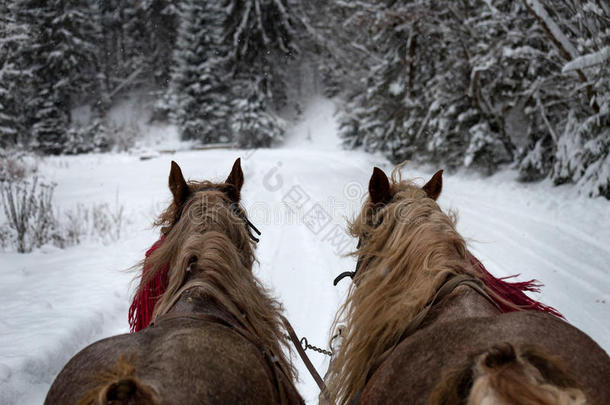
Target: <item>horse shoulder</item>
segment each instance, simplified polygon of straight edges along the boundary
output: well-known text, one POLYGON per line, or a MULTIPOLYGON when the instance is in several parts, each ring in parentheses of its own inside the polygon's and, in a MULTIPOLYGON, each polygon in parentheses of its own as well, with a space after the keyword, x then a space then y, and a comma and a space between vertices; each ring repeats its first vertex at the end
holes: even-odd
POLYGON ((274 396, 273 376, 261 348, 230 328, 222 325, 213 323, 202 325, 196 322, 183 329, 169 324, 166 331, 151 348, 150 357, 158 367, 151 371, 151 377, 164 384, 164 391, 174 395, 170 403, 188 403, 187 398, 198 398, 204 403, 266 403, 274 396), (190 390, 183 390, 186 385, 190 390), (158 371, 162 366, 164 371, 158 371), (171 385, 175 390, 169 389, 171 385))
POLYGON ((209 403, 270 403, 274 394, 271 378, 263 355, 257 346, 226 326, 215 324, 203 324, 177 320, 172 326, 162 325, 133 334, 120 335, 98 341, 85 348, 69 361, 53 383, 44 405, 75 403, 90 403, 81 400, 96 395, 107 386, 130 377, 155 399, 152 403, 178 403, 182 404, 209 403))
POLYGON ((541 348, 545 352, 560 359, 566 369, 581 386, 590 404, 610 404, 610 387, 607 383, 610 379, 610 359, 605 351, 586 334, 562 320, 547 314, 531 311, 520 311, 495 316, 461 319, 433 324, 417 332, 398 345, 389 357, 373 374, 363 391, 360 403, 389 403, 393 402, 414 403, 425 403, 429 395, 444 377, 479 354, 498 344, 508 343, 518 347, 525 345, 533 345, 541 348))

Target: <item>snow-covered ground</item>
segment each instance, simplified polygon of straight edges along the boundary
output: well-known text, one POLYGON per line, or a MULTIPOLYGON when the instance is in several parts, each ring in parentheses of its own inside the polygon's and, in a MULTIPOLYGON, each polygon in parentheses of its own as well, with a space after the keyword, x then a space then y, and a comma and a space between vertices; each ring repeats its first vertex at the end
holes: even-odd
MULTIPOLYGON (((354 268, 354 259, 342 256, 356 245, 344 232, 345 221, 359 209, 374 164, 389 172, 392 166, 380 156, 339 149, 332 102, 317 98, 306 111, 302 122, 290 129, 283 148, 249 151, 227 150, 189 151, 176 147, 174 130, 167 146, 160 139, 158 130, 148 149, 162 150, 177 149, 174 154, 158 153, 150 160, 140 160, 138 154, 110 154, 46 158, 38 168, 45 178, 57 182, 55 205, 65 210, 80 204, 90 205, 104 202, 112 206, 123 204, 128 221, 119 241, 105 245, 91 241, 63 250, 47 247, 26 255, 0 252, 0 404, 42 404, 47 389, 65 362, 86 345, 98 339, 128 331, 127 310, 135 285, 131 282, 135 274, 124 271, 142 258, 145 250, 157 239, 158 231, 151 228, 152 220, 170 200, 167 179, 171 159, 178 162, 187 178, 224 180, 235 158, 241 156, 245 174, 244 203, 254 224, 262 231, 256 273, 282 301, 297 332, 318 346, 325 346, 334 312, 344 298, 348 283, 345 279, 336 289, 331 282, 338 273, 354 268)), ((439 201, 442 207, 459 212, 459 231, 470 240, 472 250, 496 276, 522 273, 521 279, 537 278, 546 285, 538 298, 560 310, 569 321, 593 337, 608 352, 610 348, 610 204, 607 200, 579 197, 571 187, 553 188, 549 183, 516 184, 515 173, 508 171, 486 178, 464 173, 444 176, 444 189, 439 201)), ((300 390, 310 404, 317 402, 317 387, 301 362, 296 359, 301 374, 300 390)), ((406 165, 404 176, 427 179, 435 169, 406 165)), ((324 356, 308 352, 323 375, 327 364, 324 356)))

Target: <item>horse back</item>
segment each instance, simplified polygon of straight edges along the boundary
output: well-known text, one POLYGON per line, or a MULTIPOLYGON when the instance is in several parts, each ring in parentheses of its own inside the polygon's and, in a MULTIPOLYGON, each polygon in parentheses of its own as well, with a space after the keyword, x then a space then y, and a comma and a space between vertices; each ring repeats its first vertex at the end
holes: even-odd
POLYGON ((239 404, 243 403, 264 404, 277 402, 272 373, 262 352, 254 344, 224 325, 196 322, 185 320, 176 320, 132 334, 125 334, 101 340, 85 348, 67 363, 52 385, 46 398, 45 405, 58 404, 98 404, 100 395, 122 395, 131 389, 132 402, 140 404, 239 404))
POLYGON ((583 332, 556 317, 539 312, 521 311, 492 317, 463 319, 433 324, 419 331, 400 343, 369 379, 360 399, 361 404, 376 403, 398 403, 425 404, 438 386, 463 365, 471 362, 474 357, 501 345, 509 344, 515 347, 535 347, 557 359, 578 385, 586 397, 588 404, 610 404, 610 359, 605 351, 583 332))

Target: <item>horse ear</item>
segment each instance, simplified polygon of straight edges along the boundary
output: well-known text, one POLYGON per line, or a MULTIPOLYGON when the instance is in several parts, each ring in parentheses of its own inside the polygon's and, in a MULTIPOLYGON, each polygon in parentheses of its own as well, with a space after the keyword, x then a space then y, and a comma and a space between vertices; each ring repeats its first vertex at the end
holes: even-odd
POLYGON ((374 167, 372 175, 369 182, 369 193, 372 205, 384 204, 390 200, 390 186, 388 178, 386 174, 382 170, 377 167, 374 167))
POLYGON ((187 198, 189 193, 189 190, 180 168, 176 162, 172 160, 169 178, 169 187, 174 197, 174 201, 177 206, 181 206, 187 198))
POLYGON ((227 179, 225 182, 233 186, 233 190, 230 194, 231 199, 235 202, 239 202, 240 198, 240 192, 244 182, 244 177, 243 172, 241 166, 241 159, 237 158, 227 179))
POLYGON ((443 170, 438 170, 433 176, 430 181, 424 185, 422 189, 427 193, 428 197, 436 201, 441 192, 442 188, 442 178, 443 170))

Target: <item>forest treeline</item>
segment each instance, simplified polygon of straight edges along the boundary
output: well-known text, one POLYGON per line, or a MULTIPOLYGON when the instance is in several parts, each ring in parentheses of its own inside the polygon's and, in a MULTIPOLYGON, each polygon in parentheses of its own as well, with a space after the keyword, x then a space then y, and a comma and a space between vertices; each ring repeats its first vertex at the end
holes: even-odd
POLYGON ((551 178, 555 184, 575 183, 588 195, 610 197, 610 6, 605 0, 475 0, 453 1, 417 0, 223 0, 211 1, 189 0, 0 0, 0 147, 19 147, 48 154, 80 153, 111 148, 107 113, 114 103, 134 89, 148 89, 156 100, 153 118, 174 122, 184 138, 206 142, 235 142, 244 147, 271 146, 281 141, 287 116, 300 109, 304 71, 322 84, 325 93, 339 101, 340 132, 346 146, 382 152, 396 163, 407 159, 449 168, 469 167, 489 174, 506 165, 517 169, 523 181, 551 178), (91 111, 85 123, 74 118, 76 107, 89 106, 91 111))

